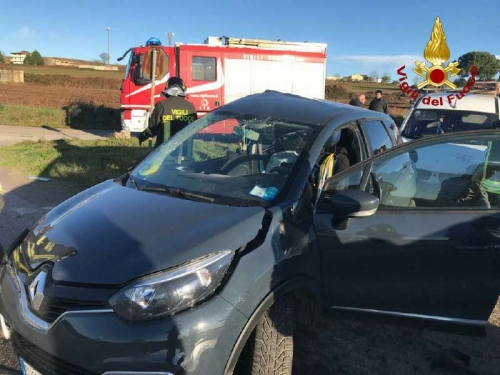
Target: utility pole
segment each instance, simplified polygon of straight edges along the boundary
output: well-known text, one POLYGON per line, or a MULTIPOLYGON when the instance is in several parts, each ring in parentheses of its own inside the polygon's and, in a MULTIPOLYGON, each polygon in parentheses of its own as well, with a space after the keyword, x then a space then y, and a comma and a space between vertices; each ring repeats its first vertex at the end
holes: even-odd
POLYGON ((110 33, 109 33, 110 31, 110 27, 107 27, 106 29, 108 38, 108 42, 107 53, 108 57, 107 62, 109 66, 110 63, 110 33))
POLYGON ((168 39, 168 46, 171 47, 172 38, 175 34, 171 32, 167 33, 166 34, 166 35, 168 39))

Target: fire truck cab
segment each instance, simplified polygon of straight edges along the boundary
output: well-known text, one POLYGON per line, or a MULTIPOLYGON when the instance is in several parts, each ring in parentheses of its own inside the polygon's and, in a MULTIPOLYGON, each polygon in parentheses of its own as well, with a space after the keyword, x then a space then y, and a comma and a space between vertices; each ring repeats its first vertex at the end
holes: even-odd
POLYGON ((196 107, 199 116, 241 97, 267 90, 275 90, 313 98, 324 99, 326 68, 326 44, 320 43, 272 41, 223 37, 208 37, 203 44, 187 44, 177 43, 172 47, 162 46, 160 40, 152 38, 143 46, 131 48, 119 60, 130 54, 121 88, 122 130, 134 132, 143 131, 147 126, 148 118, 156 102, 163 99, 161 93, 169 77, 180 76, 188 86, 187 97, 196 107))

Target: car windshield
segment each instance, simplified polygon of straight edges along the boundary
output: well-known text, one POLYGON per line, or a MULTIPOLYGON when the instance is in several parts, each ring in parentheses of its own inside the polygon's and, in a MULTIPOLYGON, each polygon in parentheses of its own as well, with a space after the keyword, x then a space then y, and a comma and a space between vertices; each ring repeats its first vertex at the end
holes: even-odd
POLYGON ((287 181, 291 181, 299 159, 310 147, 320 129, 319 126, 296 123, 292 121, 224 111, 221 109, 208 114, 192 123, 163 144, 138 165, 131 174, 132 183, 140 190, 161 191, 189 199, 197 199, 220 204, 242 206, 257 205, 266 206, 279 199, 279 193, 286 192, 287 181))
POLYGON ((456 111, 432 109, 417 109, 411 114, 402 136, 413 139, 428 135, 432 135, 452 132, 474 130, 482 130, 489 129, 491 124, 497 119, 494 114, 468 111, 456 111))

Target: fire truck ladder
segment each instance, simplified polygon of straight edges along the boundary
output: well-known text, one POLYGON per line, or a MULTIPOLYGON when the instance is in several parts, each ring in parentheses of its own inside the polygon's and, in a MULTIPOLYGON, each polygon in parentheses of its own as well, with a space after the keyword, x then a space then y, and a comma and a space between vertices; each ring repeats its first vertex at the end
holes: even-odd
POLYGON ((322 43, 296 42, 287 42, 279 40, 278 41, 266 40, 253 39, 239 38, 233 38, 224 36, 220 38, 225 39, 225 45, 238 46, 246 46, 262 48, 277 49, 289 50, 306 51, 310 51, 325 52, 328 44, 322 43))

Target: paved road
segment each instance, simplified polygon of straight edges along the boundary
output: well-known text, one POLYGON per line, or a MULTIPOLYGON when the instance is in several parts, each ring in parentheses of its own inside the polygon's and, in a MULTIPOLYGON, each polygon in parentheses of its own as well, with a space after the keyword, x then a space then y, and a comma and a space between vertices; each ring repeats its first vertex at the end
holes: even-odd
POLYGON ((95 140, 104 139, 112 135, 114 131, 106 130, 79 130, 67 128, 35 127, 13 126, 0 125, 0 146, 8 145, 28 140, 34 141, 43 140, 75 139, 88 140, 95 140))
MULTIPOLYGON (((298 333, 295 349, 296 362, 294 375, 314 374, 319 375, 458 375, 466 374, 485 375, 500 375, 500 358, 492 358, 488 353, 488 344, 485 339, 463 337, 451 334, 428 332, 406 328, 348 321, 323 317, 316 328, 298 333)), ((74 194, 74 188, 57 180, 46 182, 32 181, 4 169, 0 169, 0 182, 3 186, 6 206, 0 216, 0 241, 5 247, 25 227, 30 226, 51 208, 74 194)), ((0 374, 10 374, 4 368, 18 369, 17 360, 8 343, 4 342, 0 336, 0 374)))

